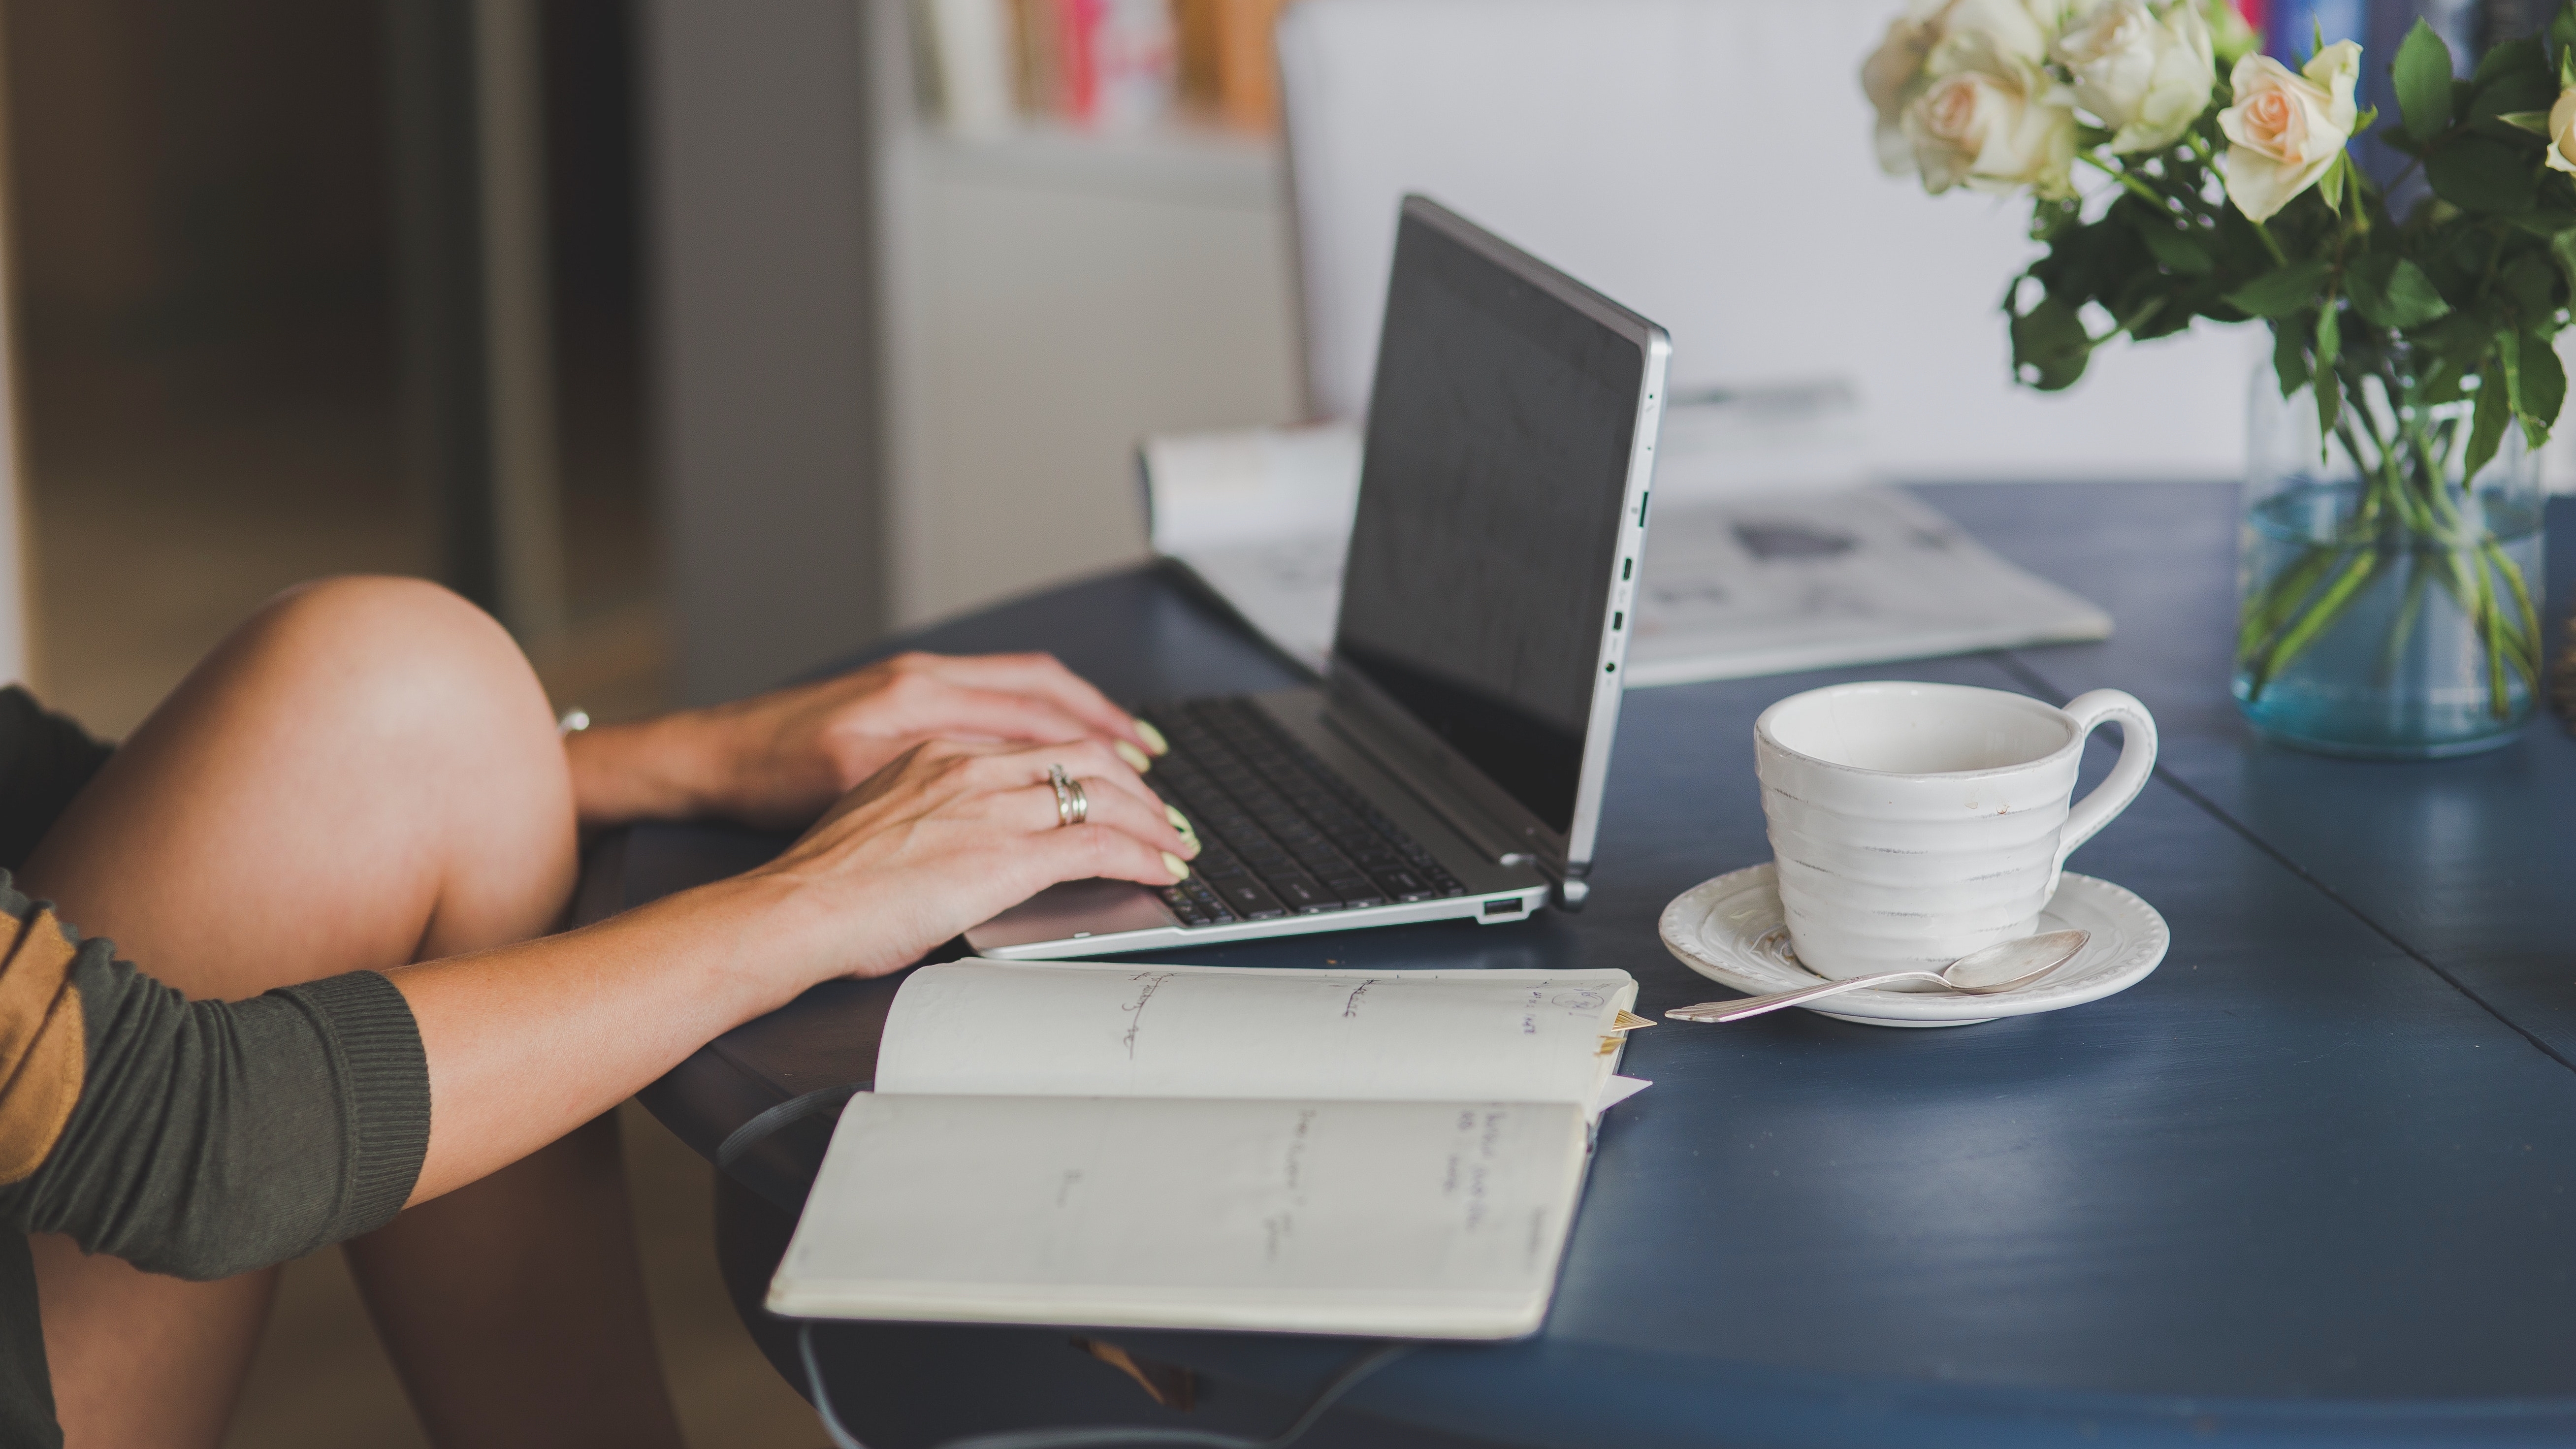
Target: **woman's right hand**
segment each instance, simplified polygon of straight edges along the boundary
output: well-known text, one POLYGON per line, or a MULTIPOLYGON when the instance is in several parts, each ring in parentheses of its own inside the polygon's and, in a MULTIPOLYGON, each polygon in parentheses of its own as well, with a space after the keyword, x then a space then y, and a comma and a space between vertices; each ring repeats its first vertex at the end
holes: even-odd
POLYGON ((933 741, 915 746, 846 795, 782 855, 750 875, 791 886, 801 958, 810 978, 879 976, 911 963, 931 948, 1058 882, 1101 877, 1160 887, 1178 882, 1198 849, 1136 772, 1103 742, 1086 740, 1046 745, 933 741), (1082 785, 1089 807, 1084 824, 1064 826, 1048 773, 1057 764, 1082 785))
POLYGON ((1054 883, 1100 876, 1157 887, 1174 883, 1198 848, 1106 741, 1047 745, 932 741, 915 746, 850 792, 777 859, 748 873, 671 895, 572 932, 400 969, 391 974, 411 1005, 431 1071, 431 1138, 412 1200, 431 1198, 515 1161, 616 1104, 721 1033, 788 1002, 810 985, 837 976, 881 976, 1054 883), (1085 788, 1087 822, 1063 827, 1047 772, 1058 763, 1085 788))

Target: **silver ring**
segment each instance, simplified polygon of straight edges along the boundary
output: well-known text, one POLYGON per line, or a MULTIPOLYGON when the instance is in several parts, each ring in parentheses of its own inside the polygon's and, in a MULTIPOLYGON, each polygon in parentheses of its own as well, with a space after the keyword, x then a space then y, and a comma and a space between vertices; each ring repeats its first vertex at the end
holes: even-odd
POLYGON ((1087 819, 1088 807, 1087 794, 1079 781, 1072 778, 1060 764, 1049 766, 1048 781, 1055 791, 1060 828, 1081 824, 1087 819))

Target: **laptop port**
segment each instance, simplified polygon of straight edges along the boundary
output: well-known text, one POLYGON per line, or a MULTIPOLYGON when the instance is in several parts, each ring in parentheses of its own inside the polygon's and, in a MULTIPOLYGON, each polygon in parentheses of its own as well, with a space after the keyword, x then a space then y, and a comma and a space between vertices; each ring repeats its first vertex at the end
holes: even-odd
POLYGON ((1520 914, 1524 909, 1523 901, 1517 898, 1484 902, 1482 914, 1487 917, 1495 917, 1520 914))

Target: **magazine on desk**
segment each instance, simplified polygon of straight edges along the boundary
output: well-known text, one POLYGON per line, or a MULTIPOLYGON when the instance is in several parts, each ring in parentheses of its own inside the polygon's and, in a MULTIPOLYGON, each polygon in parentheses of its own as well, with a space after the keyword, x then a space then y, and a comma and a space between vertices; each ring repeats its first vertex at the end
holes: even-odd
POLYGON ((1523 1336, 1543 1321, 1602 1109, 1646 1085, 1615 1074, 1637 988, 1625 971, 1472 970, 1377 973, 970 960, 921 968, 904 983, 888 1016, 874 1086, 846 1107, 767 1300, 782 1316, 1286 1331, 1467 1339, 1523 1336))
MULTIPOLYGON (((1901 660, 1986 649, 2108 638, 2113 622, 2104 610, 1998 557, 1929 505, 1898 489, 1857 483, 1857 452, 1804 425, 1793 440, 1759 412, 1760 398, 1723 405, 1677 399, 1666 420, 1626 671, 1630 688, 1901 660)), ((1320 671, 1331 645, 1360 468, 1361 438, 1350 425, 1333 425, 1149 438, 1139 455, 1153 548, 1180 563, 1272 643, 1320 671)), ((1774 402, 1772 418, 1795 408, 1774 402)))

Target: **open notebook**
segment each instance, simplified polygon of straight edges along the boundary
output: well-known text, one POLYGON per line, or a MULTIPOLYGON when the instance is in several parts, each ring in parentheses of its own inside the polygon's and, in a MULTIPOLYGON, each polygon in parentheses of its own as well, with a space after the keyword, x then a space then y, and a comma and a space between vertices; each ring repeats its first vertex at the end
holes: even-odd
POLYGON ((1485 1340, 1528 1334, 1542 1322, 1580 1190, 1598 1110, 1644 1084, 1613 1075, 1637 989, 1627 972, 1429 971, 1385 974, 977 960, 921 968, 901 988, 887 1022, 874 1087, 847 1106, 767 1299, 782 1316, 1286 1331, 1485 1340))

